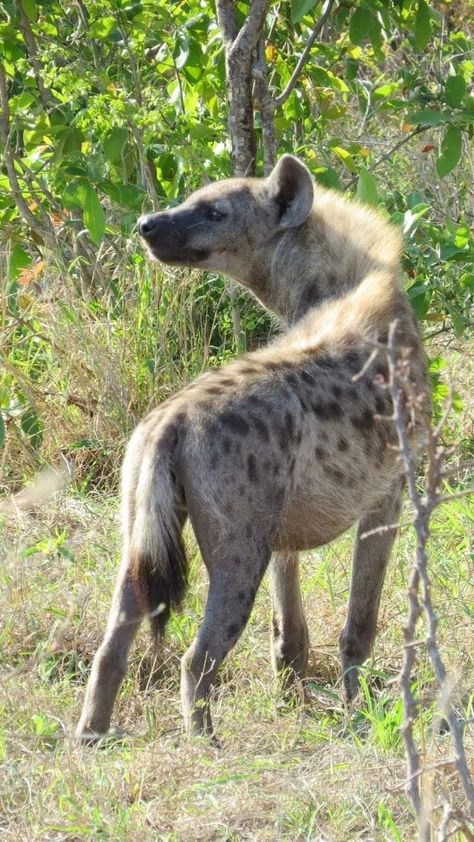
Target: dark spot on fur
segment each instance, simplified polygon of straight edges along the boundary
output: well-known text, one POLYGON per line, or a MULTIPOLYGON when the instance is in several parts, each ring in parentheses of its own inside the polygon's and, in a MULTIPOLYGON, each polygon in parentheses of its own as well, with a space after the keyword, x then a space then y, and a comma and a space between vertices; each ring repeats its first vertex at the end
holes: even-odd
POLYGON ((349 368, 356 373, 361 370, 362 366, 360 356, 356 351, 350 351, 345 354, 343 361, 344 365, 349 368))
POLYGON ((305 370, 300 371, 300 376, 303 381, 309 385, 314 386, 315 382, 315 379, 313 375, 309 372, 305 370))
POLYGON ((246 596, 245 592, 241 590, 241 591, 238 592, 237 596, 239 601, 242 602, 244 601, 246 596))
POLYGON ((211 469, 215 470, 219 462, 219 458, 218 454, 215 452, 211 454, 210 465, 211 469))
POLYGON ((246 401, 249 406, 257 410, 261 410, 266 413, 271 412, 271 407, 268 402, 263 399, 257 395, 252 394, 247 396, 246 401))
POLYGON ((288 443, 288 439, 287 435, 286 430, 278 425, 275 425, 273 431, 277 439, 280 448, 283 453, 287 450, 288 443))
POLYGON ((297 376, 294 372, 290 372, 285 375, 285 379, 290 386, 297 387, 298 385, 298 380, 297 376))
POLYGON ((244 625, 245 625, 247 621, 249 616, 249 612, 245 612, 247 613, 241 613, 240 617, 241 619, 241 624, 244 625))
POLYGON ((235 385, 235 383, 233 379, 226 377, 224 377, 219 380, 220 385, 225 386, 231 386, 235 385))
POLYGON ((351 384, 351 385, 347 386, 346 393, 349 398, 354 401, 358 399, 359 395, 357 388, 355 385, 351 384))
POLYGON ((280 487, 278 487, 275 491, 275 502, 277 506, 278 507, 282 505, 284 497, 284 488, 280 487))
POLYGON ((240 369, 241 374, 246 375, 256 374, 259 373, 260 369, 258 367, 249 365, 243 365, 240 369))
POLYGON ((296 459, 294 458, 293 457, 289 465, 288 470, 290 474, 293 474, 295 469, 296 463, 296 459))
POLYGON ((361 433, 365 434, 370 431, 374 424, 374 420, 373 413, 368 407, 359 415, 354 415, 350 416, 350 420, 354 427, 358 429, 361 433))
POLYGON ((344 437, 340 437, 338 441, 337 446, 339 451, 344 452, 348 450, 349 445, 347 441, 344 437))
POLYGON ((312 407, 315 414, 323 420, 330 420, 338 418, 342 415, 342 407, 335 401, 330 401, 327 403, 319 402, 321 403, 313 402, 312 407))
POLYGON ((258 480, 258 475, 256 459, 253 453, 249 453, 247 459, 247 470, 249 481, 252 483, 256 483, 258 480))
POLYGON ((223 388, 216 386, 210 386, 212 387, 207 387, 206 391, 208 394, 217 395, 221 394, 225 391, 223 388))
POLYGON ((294 419, 292 414, 288 411, 286 411, 285 416, 285 421, 287 434, 289 439, 292 439, 294 434, 294 419))
POLYGON ((239 486, 239 495, 242 496, 243 496, 246 490, 246 487, 242 484, 240 485, 239 486))
POLYGON ((240 566, 242 562, 242 561, 240 557, 236 555, 234 555, 233 558, 233 562, 236 566, 240 566))
POLYGON ((339 399, 342 395, 342 389, 339 385, 333 384, 331 387, 332 394, 333 394, 335 398, 339 399))
POLYGON ((223 442, 223 450, 225 454, 229 454, 231 450, 231 441, 228 437, 224 437, 223 442))
POLYGON ((265 363, 265 367, 269 370, 276 371, 274 370, 279 370, 281 367, 281 363, 276 361, 272 361, 270 360, 265 363))
POLYGON ((232 638, 236 635, 237 635, 240 629, 239 625, 235 623, 232 623, 227 627, 226 632, 228 639, 232 638))
POLYGON ((311 404, 308 398, 305 394, 298 394, 298 399, 300 403, 301 407, 304 412, 310 412, 311 410, 311 404))
POLYGON ((321 356, 317 357, 316 362, 318 366, 326 368, 335 368, 338 364, 336 360, 332 357, 328 355, 322 354, 321 356))
POLYGON ((268 428, 265 422, 258 416, 252 416, 251 419, 258 433, 263 440, 263 441, 268 442, 269 440, 269 433, 268 428))
POLYGON ((247 435, 250 429, 249 425, 243 416, 233 411, 228 410, 221 414, 220 419, 221 424, 239 435, 247 435))
POLYGON ((295 442, 298 447, 301 443, 302 439, 302 432, 303 431, 299 430, 295 437, 295 442))
POLYGON ((327 410, 330 414, 330 418, 339 418, 342 414, 342 409, 339 403, 335 401, 330 401, 327 405, 327 410))
POLYGON ((327 452, 321 447, 316 445, 315 450, 315 455, 318 460, 323 461, 327 458, 327 452))
POLYGON ((340 470, 338 469, 334 469, 332 473, 334 477, 334 478, 337 482, 341 483, 344 481, 345 477, 344 473, 340 470))

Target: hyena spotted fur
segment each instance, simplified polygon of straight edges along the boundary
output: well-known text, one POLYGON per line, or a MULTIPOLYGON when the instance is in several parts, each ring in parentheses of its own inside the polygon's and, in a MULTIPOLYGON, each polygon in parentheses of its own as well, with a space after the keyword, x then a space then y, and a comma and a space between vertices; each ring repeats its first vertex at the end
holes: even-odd
POLYGON ((419 449, 429 404, 426 364, 417 327, 400 279, 401 234, 378 213, 315 185, 306 167, 293 156, 283 156, 267 179, 238 178, 202 187, 176 209, 141 217, 138 229, 152 256, 165 264, 220 270, 245 286, 287 326, 276 342, 203 376, 150 413, 137 427, 129 444, 123 468, 123 559, 104 640, 95 659, 77 732, 84 740, 107 732, 114 702, 125 673, 128 652, 142 617, 151 615, 155 633, 163 632, 171 608, 179 606, 186 588, 186 558, 181 535, 188 515, 210 578, 207 602, 199 633, 182 660, 182 707, 189 733, 213 733, 208 698, 220 665, 245 628, 264 572, 269 565, 273 608, 272 658, 275 669, 298 679, 304 677, 308 655, 308 634, 299 585, 298 551, 325 545, 358 521, 347 621, 339 639, 345 696, 351 701, 358 689, 357 667, 368 658, 375 635, 381 590, 395 531, 376 528, 397 522, 403 478, 387 385, 387 365, 383 351, 366 366, 375 341, 386 342, 390 324, 397 319, 397 345, 409 349, 410 377, 416 393, 427 397, 410 432, 414 449, 419 449))

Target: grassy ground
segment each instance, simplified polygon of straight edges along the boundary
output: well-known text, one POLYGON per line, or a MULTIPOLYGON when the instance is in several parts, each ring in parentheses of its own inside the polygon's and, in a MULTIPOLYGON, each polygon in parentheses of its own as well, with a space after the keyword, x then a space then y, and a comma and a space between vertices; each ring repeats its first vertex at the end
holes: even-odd
MULTIPOLYGON (((82 748, 71 739, 91 661, 103 631, 119 552, 116 498, 102 494, 64 491, 37 514, 6 516, 1 540, 0 657, 0 832, 6 840, 145 839, 182 840, 217 839, 414 840, 414 824, 404 791, 405 763, 400 734, 401 706, 395 679, 401 662, 403 621, 406 613, 406 586, 414 539, 408 526, 398 539, 385 588, 374 660, 366 668, 361 697, 351 714, 340 707, 337 638, 344 621, 349 583, 351 535, 304 557, 303 583, 312 643, 310 670, 312 702, 307 708, 284 706, 270 671, 268 653, 269 593, 264 580, 248 629, 226 662, 214 701, 215 723, 225 746, 221 751, 183 735, 179 703, 179 658, 196 632, 207 588, 191 534, 187 540, 192 562, 192 584, 182 614, 173 618, 154 673, 145 628, 132 654, 131 667, 115 713, 115 722, 130 732, 130 737, 97 749, 82 748)), ((431 561, 435 601, 438 606, 443 657, 453 678, 453 696, 460 711, 472 710, 474 679, 474 590, 469 542, 473 532, 474 513, 466 497, 438 510, 433 526, 431 561)), ((422 778, 424 800, 436 819, 444 790, 460 801, 452 764, 439 765, 453 757, 450 739, 436 706, 432 674, 425 653, 420 651, 416 682, 425 708, 416 730, 428 770, 422 778)), ((465 738, 471 761, 474 756, 473 724, 465 738)), ((455 423, 465 426, 470 424, 467 410, 455 423)))
MULTIPOLYGON (((269 593, 265 580, 247 630, 225 664, 214 701, 214 721, 225 748, 219 751, 202 741, 188 741, 183 734, 179 700, 179 660, 195 634, 203 608, 207 586, 192 536, 188 536, 193 581, 182 612, 173 618, 154 672, 145 628, 133 650, 130 669, 113 718, 131 737, 96 750, 83 748, 72 739, 91 663, 104 629, 119 554, 117 476, 122 446, 137 418, 205 367, 225 362, 231 326, 218 300, 223 287, 179 284, 175 276, 151 278, 141 262, 126 295, 102 303, 84 300, 52 279, 48 295, 25 303, 7 343, 0 386, 13 396, 1 462, 0 491, 16 490, 45 462, 57 463, 60 451, 75 481, 31 514, 0 510, 0 833, 6 840, 138 840, 249 839, 328 840, 414 840, 415 831, 408 801, 404 795, 405 763, 400 734, 401 707, 396 680, 401 661, 407 582, 414 540, 409 526, 398 537, 385 588, 374 660, 366 668, 362 695, 351 714, 340 707, 337 638, 345 620, 350 573, 351 535, 304 557, 303 585, 312 642, 310 669, 311 705, 285 707, 269 666, 269 593), (13 398, 23 390, 33 411, 27 428, 13 398)), ((431 546, 431 566, 444 660, 453 678, 453 698, 463 715, 472 708, 474 665, 472 536, 474 513, 467 497, 436 511, 431 546)), ((461 803, 452 764, 452 745, 436 706, 433 676, 424 652, 420 650, 417 681, 424 712, 416 727, 427 770, 422 779, 423 799, 438 823, 444 790, 461 803)), ((473 369, 468 344, 450 339, 447 348, 430 348, 431 357, 442 351, 453 366, 453 378, 464 400, 463 411, 453 414, 447 436, 464 459, 472 455, 473 369)), ((471 759, 474 755, 473 724, 465 737, 471 759)), ((258 342, 258 321, 248 325, 258 342)))

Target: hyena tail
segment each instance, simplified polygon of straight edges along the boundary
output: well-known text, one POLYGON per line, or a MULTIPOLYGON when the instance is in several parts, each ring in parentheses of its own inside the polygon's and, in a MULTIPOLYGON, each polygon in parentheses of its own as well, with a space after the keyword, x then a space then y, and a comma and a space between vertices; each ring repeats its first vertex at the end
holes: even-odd
POLYGON ((129 548, 132 574, 136 589, 149 617, 153 637, 162 636, 171 611, 181 604, 187 585, 187 560, 182 538, 182 531, 184 520, 184 508, 179 496, 173 466, 173 456, 177 443, 177 433, 167 430, 154 447, 152 453, 143 455, 138 470, 138 478, 134 498, 129 548))

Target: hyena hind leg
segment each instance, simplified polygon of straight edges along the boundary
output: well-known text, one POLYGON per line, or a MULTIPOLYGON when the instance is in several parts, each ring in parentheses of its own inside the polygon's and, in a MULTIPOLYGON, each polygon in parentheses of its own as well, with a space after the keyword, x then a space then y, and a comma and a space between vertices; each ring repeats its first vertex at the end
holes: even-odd
POLYGON ((282 676, 285 691, 290 690, 301 682, 306 672, 309 650, 309 634, 302 601, 299 577, 299 558, 296 552, 281 552, 273 554, 270 566, 270 583, 272 602, 271 657, 274 671, 282 676))
POLYGON ((367 515, 359 521, 353 557, 350 596, 347 620, 340 637, 340 649, 344 694, 348 703, 355 698, 359 687, 358 667, 369 657, 376 634, 380 599, 387 565, 396 534, 396 529, 385 530, 382 528, 397 523, 401 502, 401 483, 395 486, 392 493, 380 502, 378 510, 367 515), (364 539, 363 534, 379 528, 381 530, 364 539))
POLYGON ((243 546, 239 549, 234 545, 229 557, 217 559, 213 558, 212 566, 207 564, 209 575, 209 589, 203 622, 194 641, 182 659, 181 694, 183 712, 187 730, 190 735, 213 735, 213 729, 209 701, 210 692, 215 683, 217 671, 228 653, 238 640, 246 625, 254 603, 256 593, 270 558, 270 550, 249 551, 249 547, 243 546))
POLYGON ((81 715, 76 731, 76 736, 86 743, 95 741, 106 734, 109 727, 114 703, 126 672, 128 653, 144 615, 144 609, 137 596, 134 583, 127 564, 124 562, 120 571, 112 603, 104 639, 94 658, 91 674, 88 683, 81 715))

